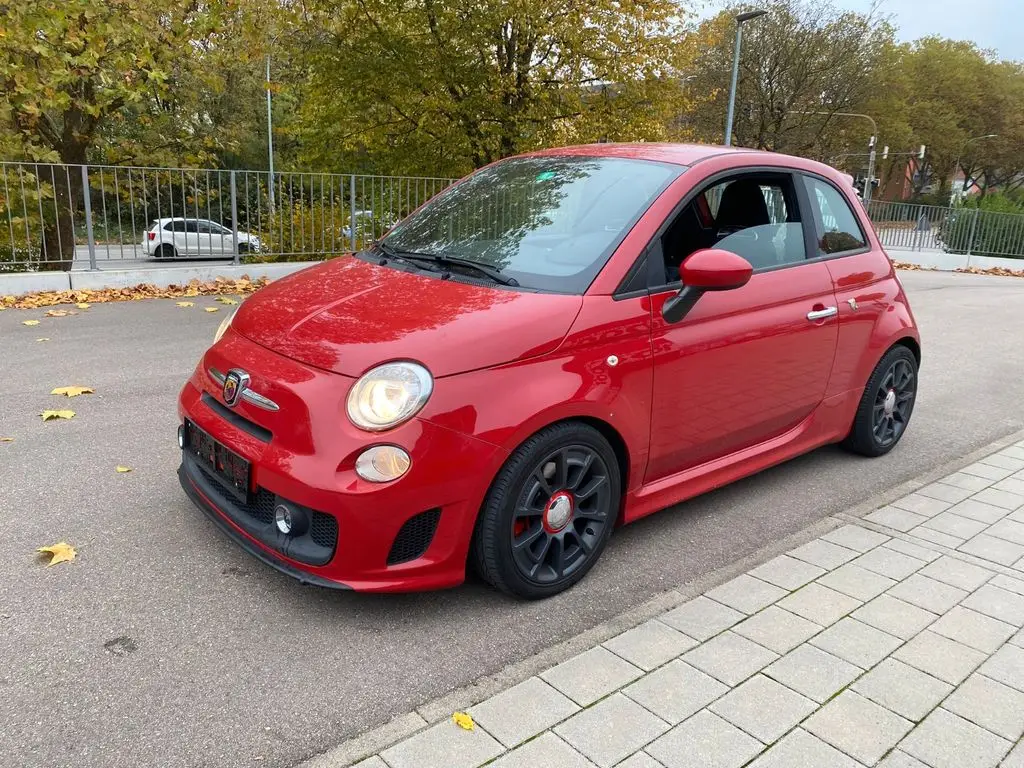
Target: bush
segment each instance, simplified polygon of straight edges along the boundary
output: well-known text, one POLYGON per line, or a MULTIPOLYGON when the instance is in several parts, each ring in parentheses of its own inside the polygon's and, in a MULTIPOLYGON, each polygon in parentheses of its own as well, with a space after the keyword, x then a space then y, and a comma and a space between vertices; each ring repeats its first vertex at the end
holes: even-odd
POLYGON ((950 212, 940 226, 940 237, 946 251, 952 253, 1017 258, 1024 258, 1024 206, 1012 197, 999 193, 988 195, 982 200, 971 200, 950 212))

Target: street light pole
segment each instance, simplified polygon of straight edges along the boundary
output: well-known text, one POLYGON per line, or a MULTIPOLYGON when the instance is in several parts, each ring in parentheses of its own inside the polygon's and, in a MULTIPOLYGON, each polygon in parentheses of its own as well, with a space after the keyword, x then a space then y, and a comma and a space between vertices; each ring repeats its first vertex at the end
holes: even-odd
POLYGON ((272 213, 275 207, 273 151, 272 126, 271 92, 270 69, 270 55, 266 55, 266 97, 267 119, 268 156, 269 170, 268 186, 269 194, 269 208, 272 213))
POLYGON ((766 14, 767 10, 755 10, 739 14, 735 17, 737 23, 731 82, 727 113, 724 145, 732 146, 732 129, 734 116, 736 92, 737 88, 742 35, 742 26, 744 22, 766 14))
MULTIPOLYGON (((961 160, 963 152, 970 143, 976 141, 994 138, 998 138, 998 134, 988 134, 985 135, 969 138, 963 142, 960 148, 954 169, 954 175, 959 168, 961 168, 961 160)), ((961 191, 966 193, 968 181, 966 169, 963 169, 965 178, 962 187, 961 191)))

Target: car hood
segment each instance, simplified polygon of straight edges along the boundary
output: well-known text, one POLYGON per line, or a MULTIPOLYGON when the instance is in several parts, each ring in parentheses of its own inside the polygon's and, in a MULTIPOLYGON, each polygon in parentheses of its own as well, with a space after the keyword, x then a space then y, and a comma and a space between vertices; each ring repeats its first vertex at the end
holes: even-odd
POLYGON ((471 284, 379 266, 353 257, 341 257, 301 271, 272 283, 244 301, 232 323, 233 330, 273 351, 312 366, 356 377, 382 362, 399 359, 417 360, 439 377, 541 355, 554 350, 567 334, 583 302, 580 296, 536 293, 471 284))

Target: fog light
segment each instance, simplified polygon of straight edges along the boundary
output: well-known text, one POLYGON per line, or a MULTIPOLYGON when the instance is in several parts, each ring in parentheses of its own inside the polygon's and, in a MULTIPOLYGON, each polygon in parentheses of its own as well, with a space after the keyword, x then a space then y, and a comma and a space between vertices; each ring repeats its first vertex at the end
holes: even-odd
POLYGON ((304 511, 300 509, 295 509, 285 504, 281 503, 276 506, 274 510, 274 523, 279 532, 285 535, 294 537, 304 535, 308 528, 308 519, 304 511))
POLYGON ((411 462, 409 455, 402 449, 396 446, 383 445, 369 448, 358 457, 355 467, 357 474, 362 478, 368 481, 381 483, 396 480, 405 474, 409 469, 411 462))
POLYGON ((177 436, 178 444, 180 449, 184 449, 185 445, 185 434, 183 425, 179 425, 177 429, 177 436))

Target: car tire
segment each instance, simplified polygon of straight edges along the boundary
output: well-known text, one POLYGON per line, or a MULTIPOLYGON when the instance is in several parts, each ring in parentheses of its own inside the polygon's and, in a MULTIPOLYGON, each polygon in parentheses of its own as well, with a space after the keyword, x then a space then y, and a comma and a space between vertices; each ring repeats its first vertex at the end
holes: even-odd
POLYGON ((541 599, 563 592, 583 578, 603 552, 615 524, 621 500, 620 469, 614 450, 598 430, 580 422, 563 422, 538 432, 515 450, 495 478, 479 514, 472 543, 471 559, 480 575, 495 588, 524 599, 541 599))
POLYGON ((173 245, 165 243, 157 247, 154 252, 154 257, 158 259, 173 259, 177 257, 177 252, 173 245))
POLYGON ((885 455, 895 447, 905 433, 916 401, 918 378, 918 362, 912 351, 900 343, 888 350, 873 370, 861 398, 850 433, 842 443, 844 448, 860 455, 874 457, 885 455))

